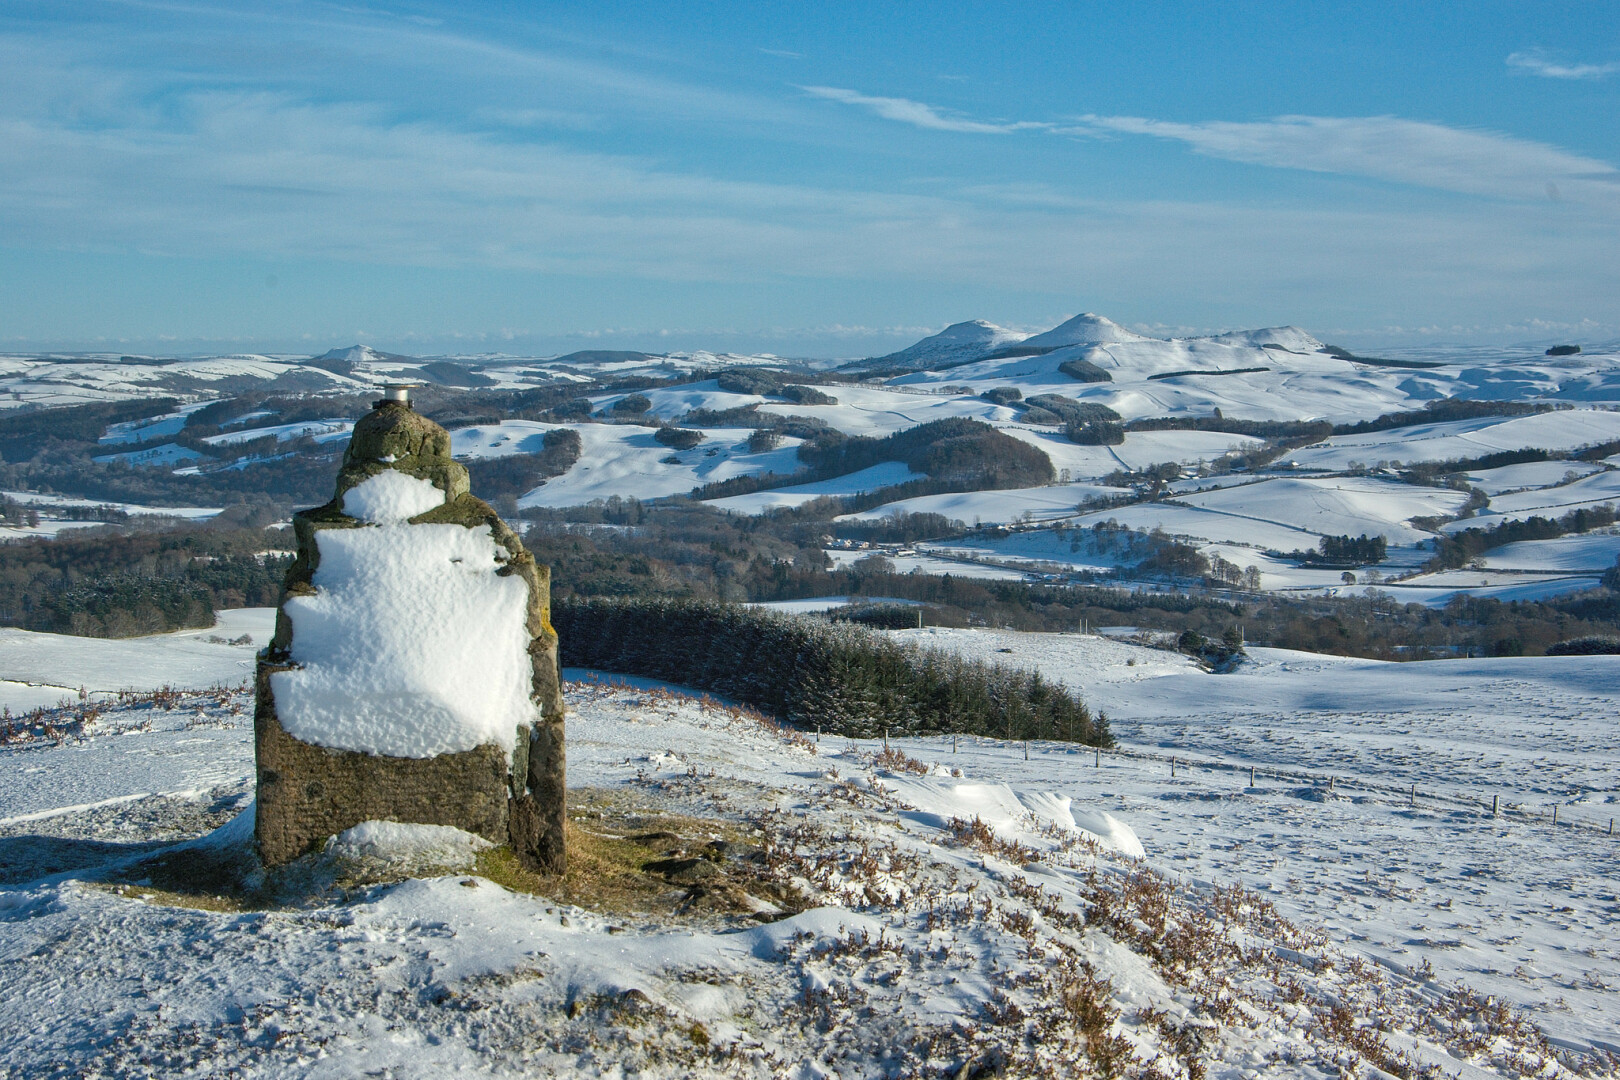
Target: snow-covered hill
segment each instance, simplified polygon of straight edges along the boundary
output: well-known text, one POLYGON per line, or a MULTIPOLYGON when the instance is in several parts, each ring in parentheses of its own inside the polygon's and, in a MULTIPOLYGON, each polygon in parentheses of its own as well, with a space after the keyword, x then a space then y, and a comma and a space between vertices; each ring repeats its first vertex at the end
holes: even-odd
MULTIPOLYGON (((929 645, 1035 665, 1107 709, 1124 741, 1118 750, 933 737, 880 743, 787 736, 746 713, 646 685, 568 684, 572 823, 582 877, 549 883, 517 876, 442 837, 372 826, 263 885, 247 911, 228 885, 246 849, 252 747, 249 697, 220 691, 133 695, 92 714, 75 702, 10 735, 0 750, 0 959, 0 1069, 27 1076, 46 1063, 67 1074, 276 1076, 427 1075, 974 1075, 1043 1075, 1134 1058, 1168 1076, 1261 1074, 1316 1079, 1327 1069, 1485 1076, 1611 1076, 1620 959, 1606 941, 1612 845, 1601 829, 1620 788, 1609 703, 1615 657, 1388 665, 1262 651, 1244 675, 1208 676, 1179 655, 1091 636, 921 631, 929 645)), ((62 660, 98 681, 95 644, 62 660)))
POLYGON ((935 335, 925 338, 902 350, 870 360, 859 361, 846 367, 883 371, 901 371, 941 367, 976 359, 999 349, 1022 342, 1028 334, 1007 329, 982 320, 972 320, 954 324, 935 335))
MULTIPOLYGON (((1575 454, 1620 441, 1620 348, 1594 344, 1578 355, 1549 357, 1538 350, 1433 347, 1378 360, 1354 356, 1289 325, 1192 338, 1152 338, 1089 312, 1032 337, 982 321, 961 322, 895 353, 846 370, 901 373, 848 382, 774 356, 593 350, 546 358, 507 356, 410 357, 355 344, 313 357, 0 357, 0 405, 26 406, 166 396, 184 403, 106 427, 93 460, 100 465, 200 474, 296 451, 262 447, 310 436, 318 453, 345 438, 346 419, 305 410, 286 423, 255 399, 196 441, 185 439, 188 418, 211 401, 252 390, 295 395, 368 395, 388 380, 434 383, 438 394, 468 393, 464 415, 478 415, 477 393, 577 385, 593 420, 637 418, 638 424, 520 420, 456 428, 455 452, 467 459, 539 452, 543 432, 565 425, 579 432, 584 451, 568 471, 518 495, 521 507, 565 507, 616 496, 652 499, 689 494, 703 484, 772 473, 779 488, 718 500, 717 509, 754 514, 824 496, 863 495, 918 478, 896 462, 848 476, 799 475, 798 446, 818 429, 878 439, 947 417, 980 420, 1039 450, 1051 463, 1056 484, 1041 488, 933 494, 861 505, 864 520, 904 512, 940 513, 969 524, 1006 525, 1029 519, 1068 526, 1114 520, 1140 528, 1159 528, 1240 566, 1260 569, 1265 588, 1338 589, 1339 578, 1267 555, 1315 546, 1322 535, 1383 535, 1396 549, 1378 573, 1410 573, 1421 561, 1413 546, 1451 531, 1620 503, 1619 460, 1577 460, 1575 454), (1226 430, 1135 430, 1098 439, 1066 428, 1062 416, 1029 400, 1052 394, 1076 408, 1109 408, 1124 422, 1161 419, 1205 423, 1319 421, 1350 425, 1446 398, 1528 401, 1561 407, 1539 415, 1478 417, 1339 435, 1311 445, 1268 448, 1263 437, 1226 430), (1471 515, 1437 529, 1433 520, 1463 512, 1458 490, 1359 477, 1364 472, 1451 460, 1489 466, 1481 457, 1534 450, 1552 458, 1468 471, 1488 504, 1466 503, 1471 515), (1173 465, 1193 478, 1155 502, 1102 482, 1173 465), (795 432, 772 449, 749 451, 750 410, 795 432), (694 449, 674 452, 654 439, 654 423, 697 426, 705 439, 694 449), (789 371, 752 381, 704 376, 748 365, 789 371), (1228 493, 1231 465, 1257 453, 1265 466, 1235 478, 1248 486, 1228 493), (819 384, 802 405, 784 392, 796 378, 819 384), (647 411, 618 414, 631 392, 647 398, 647 411), (669 384, 630 389, 612 382, 623 377, 669 384)), ((1469 584, 1453 573, 1410 585, 1411 595, 1440 604, 1457 588, 1495 596, 1502 582, 1469 584)), ((55 519, 27 525, 12 516, 6 536, 47 535, 76 524, 55 519)), ((1539 584, 1565 591, 1592 583, 1587 566, 1572 574, 1550 567, 1559 576, 1539 584)))
POLYGON ((1021 344, 1029 348, 1049 349, 1084 344, 1125 343, 1146 340, 1142 336, 1128 330, 1104 316, 1088 312, 1077 315, 1052 329, 1025 339, 1021 344))

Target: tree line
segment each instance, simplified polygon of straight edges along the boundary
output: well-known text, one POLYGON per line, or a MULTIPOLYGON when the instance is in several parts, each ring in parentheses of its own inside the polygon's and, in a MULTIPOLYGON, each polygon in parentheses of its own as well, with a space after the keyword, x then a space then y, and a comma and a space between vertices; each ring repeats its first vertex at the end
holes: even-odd
POLYGON ((82 536, 0 545, 0 624, 32 630, 97 637, 123 637, 213 625, 216 609, 276 605, 289 557, 266 552, 293 546, 289 530, 217 529, 192 528, 165 533, 82 536))
POLYGON ((854 737, 951 733, 976 734, 1009 739, 1045 739, 1111 745, 1106 716, 1094 716, 1080 699, 1034 672, 966 659, 954 654, 905 646, 866 628, 721 603, 691 600, 578 598, 555 601, 550 615, 559 635, 563 663, 674 682, 739 700, 798 727, 854 737))

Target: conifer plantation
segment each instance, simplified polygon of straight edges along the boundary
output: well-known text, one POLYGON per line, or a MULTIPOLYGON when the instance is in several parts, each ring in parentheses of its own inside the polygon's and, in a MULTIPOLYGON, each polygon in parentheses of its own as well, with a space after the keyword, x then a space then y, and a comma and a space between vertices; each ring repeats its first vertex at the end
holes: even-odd
POLYGON ((1103 746, 1113 743, 1105 715, 1093 715, 1081 700, 1034 672, 978 662, 937 651, 905 646, 865 627, 824 622, 716 602, 658 599, 569 598, 554 602, 551 617, 560 637, 563 664, 666 680, 732 698, 799 727, 854 737, 958 733, 1013 739, 1061 740, 1103 746))

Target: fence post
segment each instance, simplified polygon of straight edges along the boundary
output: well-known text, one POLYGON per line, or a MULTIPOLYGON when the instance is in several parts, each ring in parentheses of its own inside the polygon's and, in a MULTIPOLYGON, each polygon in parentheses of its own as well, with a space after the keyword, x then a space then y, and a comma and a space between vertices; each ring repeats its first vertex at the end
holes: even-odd
POLYGON ((955 754, 957 753, 957 734, 953 732, 952 737, 952 753, 955 754))
POLYGON ((1255 767, 1251 764, 1250 771, 1250 780, 1249 785, 1251 788, 1255 786, 1255 767))
POLYGON ((1174 757, 1170 758, 1171 777, 1174 778, 1176 774, 1176 761, 1174 757))
POLYGON ((1558 812, 1559 808, 1557 804, 1554 804, 1552 811, 1552 823, 1555 827, 1558 823, 1558 812))
POLYGON ((1492 810, 1492 817, 1494 818, 1498 816, 1499 795, 1493 795, 1492 810))
POLYGON ((1412 784, 1409 796, 1409 805, 1415 806, 1415 784, 1412 784))
MULTIPOLYGON (((1094 748, 1094 768, 1100 769, 1100 748, 1094 748)), ((1611 831, 1612 829, 1612 818, 1611 820, 1611 831)))

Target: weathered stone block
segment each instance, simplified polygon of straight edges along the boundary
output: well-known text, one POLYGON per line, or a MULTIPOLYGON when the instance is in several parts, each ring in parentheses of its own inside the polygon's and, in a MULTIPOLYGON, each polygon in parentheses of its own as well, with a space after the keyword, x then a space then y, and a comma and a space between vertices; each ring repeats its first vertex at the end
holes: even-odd
POLYGON ((258 777, 256 833, 263 863, 272 866, 283 864, 319 846, 329 837, 371 819, 454 826, 497 843, 506 842, 510 791, 507 760, 503 748, 493 746, 421 759, 389 757, 312 745, 286 734, 277 718, 267 676, 279 667, 261 662, 256 694, 255 743, 258 777))

